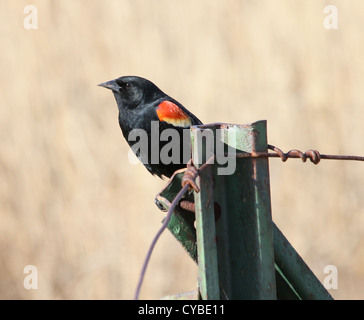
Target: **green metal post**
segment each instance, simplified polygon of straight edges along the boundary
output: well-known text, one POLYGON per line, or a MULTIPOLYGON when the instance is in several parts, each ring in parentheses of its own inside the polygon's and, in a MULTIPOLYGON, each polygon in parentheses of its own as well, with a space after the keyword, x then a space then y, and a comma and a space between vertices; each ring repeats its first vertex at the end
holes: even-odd
MULTIPOLYGON (((209 130, 213 132, 213 141, 216 152, 219 143, 223 143, 224 147, 216 157, 212 170, 212 178, 207 174, 202 174, 198 182, 201 188, 206 188, 210 190, 205 193, 195 193, 196 213, 196 224, 198 255, 200 259, 200 252, 206 256, 212 254, 212 260, 217 259, 218 272, 214 264, 205 264, 204 268, 211 278, 215 279, 214 287, 218 281, 221 291, 220 298, 237 299, 276 299, 276 293, 273 240, 270 200, 268 159, 244 158, 237 158, 232 156, 226 160, 226 152, 263 152, 267 150, 266 121, 261 121, 248 125, 237 125, 221 124, 193 127, 191 133, 194 160, 201 149, 207 146, 207 142, 201 144, 198 139, 201 132, 209 130), (225 166, 218 165, 224 160, 236 162, 232 174, 221 174, 220 168, 225 166), (212 250, 206 248, 206 244, 210 245, 213 240, 212 250), (209 219, 208 225, 199 223, 209 219), (202 242, 198 234, 202 235, 202 242), (213 187, 213 195, 210 193, 213 187)), ((205 160, 209 156, 204 154, 201 159, 205 160)))
MULTIPOLYGON (((217 174, 221 166, 218 161, 211 167, 203 171, 197 181, 201 189, 200 193, 189 192, 183 199, 195 205, 196 219, 196 230, 194 225, 195 217, 191 211, 176 207, 168 228, 195 261, 199 263, 199 283, 201 298, 210 299, 333 299, 330 295, 271 219, 268 158, 238 158, 236 162, 236 167, 232 175, 217 174)), ((206 153, 207 139, 198 142, 198 134, 211 130, 214 144, 218 140, 223 142, 225 147, 221 152, 263 152, 267 151, 266 120, 247 125, 215 124, 191 128, 191 137, 196 168, 210 156, 206 153)), ((167 210, 175 196, 180 191, 183 169, 173 175, 168 184, 156 197, 156 203, 160 209, 167 210)), ((190 293, 183 297, 193 297, 190 293)))
POLYGON ((321 283, 301 257, 292 246, 276 225, 274 224, 273 230, 274 234, 275 260, 277 272, 278 270, 284 276, 285 280, 289 284, 300 299, 311 300, 332 300, 333 298, 321 283))
MULTIPOLYGON (((200 190, 195 196, 196 237, 197 239, 198 266, 198 272, 200 295, 203 300, 216 300, 220 298, 218 267, 215 226, 214 203, 214 199, 212 173, 211 165, 201 172, 196 181, 200 190)), ((193 133, 191 137, 192 143, 196 148, 197 152, 193 154, 193 162, 197 168, 207 161, 206 157, 206 142, 196 140, 197 136, 193 133), (201 152, 199 157, 199 150, 201 152)))

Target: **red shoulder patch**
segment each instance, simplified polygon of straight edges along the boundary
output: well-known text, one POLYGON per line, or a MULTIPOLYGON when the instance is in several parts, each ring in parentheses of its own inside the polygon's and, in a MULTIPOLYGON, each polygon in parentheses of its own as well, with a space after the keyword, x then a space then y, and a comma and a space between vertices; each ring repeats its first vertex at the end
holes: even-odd
POLYGON ((170 101, 165 100, 159 104, 156 110, 158 117, 160 121, 164 121, 178 127, 186 127, 191 126, 192 123, 190 118, 182 109, 172 102, 170 101))

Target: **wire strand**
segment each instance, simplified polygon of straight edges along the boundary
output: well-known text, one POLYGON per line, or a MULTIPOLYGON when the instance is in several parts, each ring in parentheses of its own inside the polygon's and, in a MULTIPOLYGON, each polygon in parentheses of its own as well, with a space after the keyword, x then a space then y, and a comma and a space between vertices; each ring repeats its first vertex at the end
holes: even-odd
POLYGON ((187 165, 187 170, 184 175, 184 178, 182 182, 182 188, 176 196, 172 202, 168 211, 161 227, 153 239, 146 256, 140 274, 139 279, 135 293, 134 300, 138 300, 139 299, 141 287, 143 282, 147 267, 152 254, 154 248, 159 238, 168 225, 174 210, 188 189, 192 187, 197 192, 199 192, 199 189, 196 184, 195 181, 198 175, 204 170, 212 163, 215 156, 213 154, 200 168, 196 170, 191 158, 187 165))
POLYGON ((173 212, 176 206, 187 191, 189 189, 189 185, 187 183, 180 191, 174 199, 170 206, 170 207, 167 214, 161 227, 155 236, 150 246, 145 259, 139 278, 138 284, 135 292, 134 299, 134 300, 138 300, 139 298, 141 288, 146 271, 148 264, 154 248, 159 238, 168 225, 173 212))

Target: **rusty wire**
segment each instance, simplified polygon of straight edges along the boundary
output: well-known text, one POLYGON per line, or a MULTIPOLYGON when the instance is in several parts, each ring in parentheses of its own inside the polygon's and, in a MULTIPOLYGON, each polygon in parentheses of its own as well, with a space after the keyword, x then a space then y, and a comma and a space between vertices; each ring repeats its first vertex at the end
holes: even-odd
POLYGON ((175 208, 177 206, 184 195, 188 190, 188 189, 193 188, 197 192, 199 192, 199 189, 195 181, 197 177, 200 173, 202 171, 210 165, 214 156, 213 156, 207 161, 198 169, 193 165, 192 158, 187 165, 187 169, 184 174, 182 181, 182 188, 176 196, 171 204, 161 227, 153 239, 151 244, 149 248, 141 270, 137 287, 134 296, 134 300, 138 300, 139 298, 141 287, 150 258, 153 250, 160 236, 167 227, 169 223, 170 219, 175 208))
POLYGON ((246 153, 226 154, 229 156, 240 158, 266 158, 270 157, 279 158, 284 162, 289 158, 300 158, 304 163, 308 158, 313 164, 318 164, 322 159, 329 160, 343 160, 360 161, 364 161, 364 157, 360 156, 342 155, 329 155, 321 154, 316 150, 309 150, 304 153, 298 149, 294 149, 289 151, 285 153, 280 149, 272 145, 268 145, 268 149, 274 151, 274 153, 270 152, 256 152, 246 153))
MULTIPOLYGON (((173 212, 176 206, 179 205, 183 208, 190 211, 194 211, 194 203, 180 201, 187 191, 192 188, 198 193, 200 190, 196 183, 196 179, 203 170, 213 163, 215 156, 213 155, 198 169, 193 165, 192 158, 187 164, 187 168, 182 179, 182 188, 176 196, 171 204, 161 227, 153 239, 148 251, 141 270, 137 287, 134 296, 134 300, 138 300, 139 298, 141 288, 147 267, 153 250, 160 236, 167 227, 171 218, 173 212)), ((364 161, 364 157, 360 156, 353 156, 331 155, 320 154, 317 150, 309 150, 304 153, 297 149, 293 149, 285 153, 280 149, 272 145, 268 145, 268 149, 274 151, 274 153, 270 152, 259 152, 227 154, 225 155, 240 158, 270 158, 268 157, 280 158, 284 163, 289 158, 300 158, 304 163, 308 158, 313 164, 318 164, 321 159, 334 160, 341 160, 364 161)))
POLYGON ((138 300, 142 283, 145 275, 146 269, 150 259, 151 255, 156 243, 161 235, 168 225, 174 209, 179 202, 180 200, 187 191, 189 189, 189 185, 185 183, 185 185, 180 191, 175 198, 171 204, 167 214, 163 222, 162 226, 157 233, 154 238, 147 253, 139 278, 138 284, 136 290, 134 297, 134 300, 138 300))

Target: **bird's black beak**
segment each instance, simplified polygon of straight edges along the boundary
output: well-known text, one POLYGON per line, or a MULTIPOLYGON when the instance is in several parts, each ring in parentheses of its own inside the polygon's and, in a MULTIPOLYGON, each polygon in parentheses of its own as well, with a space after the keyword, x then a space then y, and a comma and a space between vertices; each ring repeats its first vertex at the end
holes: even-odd
POLYGON ((111 90, 115 92, 118 92, 119 91, 119 87, 116 83, 115 80, 112 80, 110 81, 98 84, 98 86, 104 87, 111 90))

